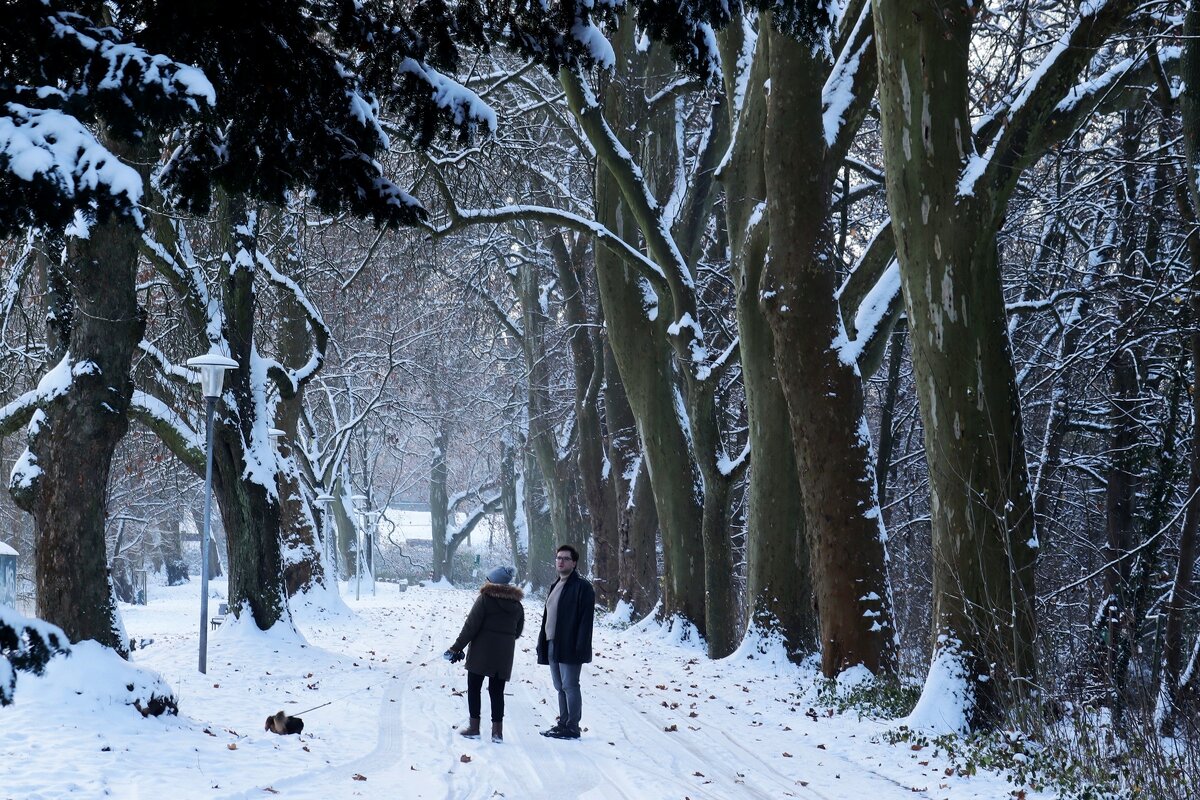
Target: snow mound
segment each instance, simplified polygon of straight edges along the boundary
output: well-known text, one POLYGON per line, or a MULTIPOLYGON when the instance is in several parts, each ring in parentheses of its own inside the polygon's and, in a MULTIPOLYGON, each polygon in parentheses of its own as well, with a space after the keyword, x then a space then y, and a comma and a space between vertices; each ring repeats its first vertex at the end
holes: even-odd
POLYGON ((966 667, 956 648, 951 646, 943 646, 935 655, 919 699, 911 714, 899 723, 915 730, 927 731, 936 735, 951 733, 966 733, 969 728, 968 711, 974 703, 974 693, 967 678, 966 667))
POLYGON ((16 705, 39 706, 44 716, 71 719, 86 715, 103 716, 124 708, 135 710, 143 716, 177 712, 177 701, 173 690, 157 672, 133 666, 111 650, 92 640, 74 643, 70 652, 51 659, 41 676, 22 675, 14 699, 16 705))

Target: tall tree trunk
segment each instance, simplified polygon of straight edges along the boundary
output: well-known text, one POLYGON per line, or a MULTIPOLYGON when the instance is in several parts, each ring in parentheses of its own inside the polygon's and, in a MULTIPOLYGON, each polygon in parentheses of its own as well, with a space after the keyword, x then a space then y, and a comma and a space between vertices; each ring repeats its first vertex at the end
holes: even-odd
POLYGON ((436 431, 432 449, 429 488, 429 499, 431 518, 432 557, 431 576, 435 582, 448 577, 450 571, 448 546, 449 530, 449 515, 447 486, 448 468, 446 457, 447 432, 445 422, 441 421, 436 431))
MULTIPOLYGON (((304 403, 304 390, 302 386, 292 396, 280 398, 276 411, 275 424, 284 434, 279 443, 279 458, 283 466, 279 481, 281 512, 281 536, 284 548, 284 582, 288 597, 304 593, 314 585, 325 585, 326 565, 322 563, 317 531, 317 523, 313 507, 301 481, 301 472, 292 453, 293 443, 298 441, 299 422, 304 403)), ((303 311, 294 296, 285 295, 280 298, 279 345, 281 364, 290 369, 299 369, 309 360, 312 341, 303 311)), ((295 267, 299 266, 299 259, 291 258, 290 263, 295 267)), ((298 270, 290 269, 289 274, 295 275, 298 270)))
POLYGON ((182 538, 177 520, 163 531, 161 537, 163 565, 168 586, 178 586, 188 581, 188 569, 182 553, 182 538))
POLYGON ((519 581, 529 581, 529 537, 523 493, 523 480, 516 467, 516 447, 506 438, 502 446, 500 475, 501 507, 519 581))
POLYGON ((525 447, 522 489, 527 528, 529 536, 529 580, 535 591, 543 591, 549 588, 556 578, 553 559, 557 546, 550 508, 538 460, 531 451, 532 447, 525 447))
POLYGON ((879 501, 882 507, 887 505, 887 491, 891 469, 891 463, 894 446, 895 405, 899 391, 900 377, 906 338, 907 326, 902 323, 897 325, 891 337, 891 347, 885 395, 880 414, 880 439, 876 462, 876 471, 879 501))
POLYGON ((822 78, 832 66, 815 50, 773 30, 768 37, 771 89, 767 102, 765 162, 773 165, 765 177, 769 212, 770 261, 761 281, 761 293, 774 335, 779 379, 787 400, 802 489, 820 624, 823 673, 829 677, 860 663, 877 673, 894 673, 897 667, 897 640, 886 570, 885 534, 876 491, 873 456, 865 418, 862 381, 848 343, 836 295, 838 280, 829 208, 838 161, 827 157, 822 114, 822 78))
MULTIPOLYGON (((736 291, 739 344, 749 425, 750 464, 747 503, 747 577, 751 635, 778 635, 790 659, 798 663, 812 652, 818 644, 818 625, 814 607, 804 509, 786 400, 780 385, 773 334, 760 304, 760 285, 766 257, 767 233, 763 215, 766 193, 763 150, 766 121, 764 84, 767 74, 766 46, 763 40, 747 84, 744 103, 737 121, 736 150, 722 175, 736 291)), ((744 28, 731 26, 722 34, 723 64, 735 65, 746 46, 744 28)), ((726 96, 734 96, 740 75, 728 68, 725 78, 726 96)))
POLYGON ((515 281, 523 318, 522 342, 526 367, 528 428, 528 445, 537 464, 540 481, 526 483, 530 487, 539 486, 544 490, 547 504, 549 531, 531 538, 529 557, 536 575, 535 586, 542 589, 541 580, 552 580, 546 571, 552 563, 557 545, 576 541, 576 526, 572 525, 572 488, 567 471, 568 460, 559 453, 559 435, 554 423, 550 391, 550 372, 546 346, 547 315, 541 304, 541 287, 537 262, 527 261, 519 265, 515 281))
POLYGON ((617 601, 619 581, 618 568, 618 527, 615 495, 612 484, 605 479, 604 437, 600 416, 601 389, 605 378, 598 325, 590 318, 580 274, 584 267, 576 252, 569 251, 561 235, 551 235, 550 245, 555 258, 559 283, 563 294, 575 382, 574 403, 577 431, 576 461, 592 537, 592 577, 598 603, 611 610, 617 601))
MULTIPOLYGON (((1200 388, 1200 333, 1192 333, 1191 340, 1192 380, 1192 435, 1186 512, 1180 537, 1178 561, 1166 607, 1166 619, 1163 647, 1163 664, 1157 716, 1163 734, 1171 735, 1180 709, 1185 651, 1184 633, 1186 608, 1195 604, 1193 576, 1198 550, 1200 523, 1200 388)), ((1193 226, 1188 239, 1189 254, 1194 272, 1200 268, 1200 242, 1194 225, 1200 205, 1200 103, 1200 55, 1195 46, 1200 33, 1200 6, 1193 2, 1187 7, 1184 29, 1183 93, 1181 105, 1186 174, 1193 226)), ((1193 287, 1190 298, 1192 325, 1196 326, 1200 320, 1200 289, 1193 287)))
POLYGON ((265 631, 281 620, 290 619, 284 586, 280 532, 281 516, 276 478, 278 465, 267 433, 271 420, 265 418, 266 375, 260 372, 254 333, 257 304, 255 281, 257 246, 257 216, 249 211, 245 197, 225 197, 220 211, 229 231, 228 256, 223 269, 222 302, 224 309, 224 338, 238 367, 227 373, 214 433, 213 489, 224 525, 228 552, 228 604, 235 615, 248 608, 259 628, 265 631))
MULTIPOLYGON (((56 297, 67 301, 55 309, 50 325, 61 346, 60 359, 53 371, 57 385, 62 387, 30 425, 28 450, 15 466, 9 487, 18 506, 33 515, 36 533, 35 576, 38 616, 62 628, 71 640, 93 639, 125 656, 128 652, 108 577, 105 538, 109 478, 114 450, 127 429, 132 388, 131 363, 145 328, 145 318, 136 296, 137 263, 141 232, 133 220, 111 215, 91 226, 85 238, 73 237, 68 242, 62 265, 51 268, 56 297)), ((146 163, 149 153, 106 140, 106 146, 130 163, 146 163)))
MULTIPOLYGON (((662 537, 664 576, 662 615, 666 618, 680 617, 705 637, 706 625, 702 482, 676 402, 675 368, 666 330, 670 299, 662 296, 649 305, 653 293, 647 282, 603 248, 595 251, 597 281, 610 345, 645 455, 662 537)), ((615 176, 602 165, 596 169, 596 220, 620 233, 627 241, 636 242, 640 239, 615 176)), ((614 130, 628 131, 634 107, 632 98, 625 95, 626 83, 613 80, 603 90, 603 103, 615 116, 614 130)), ((619 52, 627 54, 632 51, 631 26, 624 26, 620 45, 619 52)))
MULTIPOLYGON (((1138 621, 1131 617, 1132 594, 1130 553, 1135 545, 1135 509, 1139 487, 1139 430, 1143 424, 1139 355, 1135 347, 1123 341, 1112 357, 1109 407, 1110 449, 1111 456, 1105 486, 1105 542, 1102 554, 1107 567, 1103 572, 1105 636, 1104 665, 1110 688, 1113 713, 1119 718, 1126 702, 1128 656, 1134 646, 1135 632, 1138 621)), ((1137 252, 1140 248, 1136 221, 1139 175, 1132 161, 1136 156, 1139 124, 1135 112, 1125 111, 1121 133, 1125 161, 1118 213, 1120 236, 1115 302, 1119 327, 1128 330, 1137 314, 1138 297, 1137 252)))
POLYGON ((628 605, 634 618, 639 619, 649 614, 660 598, 657 551, 658 527, 654 495, 632 413, 628 403, 611 348, 605 344, 603 351, 605 365, 604 403, 608 437, 609 484, 617 502, 619 601, 628 605))
POLYGON ((929 472, 934 564, 933 598, 934 666, 925 692, 943 691, 949 674, 965 688, 960 702, 966 724, 983 728, 998 723, 1005 703, 1026 695, 1036 677, 1033 566, 1037 548, 1015 378, 1008 339, 996 240, 997 215, 988 194, 959 193, 960 172, 973 149, 968 105, 968 65, 972 15, 966 2, 950 2, 943 13, 914 14, 910 4, 901 0, 874 0, 888 201, 896 237, 929 472))

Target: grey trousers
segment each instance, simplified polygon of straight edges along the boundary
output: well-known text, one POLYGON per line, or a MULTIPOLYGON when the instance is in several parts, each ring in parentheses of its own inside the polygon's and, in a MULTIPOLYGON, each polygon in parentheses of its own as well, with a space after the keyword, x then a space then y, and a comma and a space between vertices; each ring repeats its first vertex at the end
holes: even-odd
POLYGON ((559 723, 574 728, 579 728, 581 716, 581 702, 580 677, 582 664, 571 664, 558 662, 555 657, 554 641, 550 641, 548 655, 553 685, 558 694, 559 712, 559 723))

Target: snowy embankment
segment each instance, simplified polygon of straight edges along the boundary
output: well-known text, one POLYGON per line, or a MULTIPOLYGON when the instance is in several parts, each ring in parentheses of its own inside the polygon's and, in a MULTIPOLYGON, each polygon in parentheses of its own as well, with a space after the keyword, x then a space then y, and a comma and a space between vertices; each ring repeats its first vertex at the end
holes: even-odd
POLYGON ((152 587, 149 606, 122 606, 126 628, 133 639, 146 642, 133 654, 134 665, 158 672, 179 698, 180 717, 143 718, 114 693, 93 689, 83 660, 98 658, 85 648, 70 669, 59 658, 42 678, 19 674, 14 705, 0 709, 0 798, 43 800, 71 797, 263 798, 444 798, 703 800, 810 798, 889 800, 903 798, 1004 799, 1013 788, 994 775, 946 776, 947 763, 930 750, 880 741, 885 724, 832 713, 817 701, 812 675, 762 654, 742 652, 716 663, 654 624, 622 629, 600 622, 595 635, 597 659, 583 670, 584 732, 581 741, 553 741, 537 734, 553 722, 556 707, 547 669, 536 665, 533 649, 541 605, 535 600, 526 603, 527 624, 506 696, 505 743, 463 740, 454 730, 466 718, 464 671, 440 659, 465 617, 475 592, 442 587, 413 588, 406 592, 380 583, 376 597, 345 592, 349 608, 334 612, 303 609, 296 613, 298 633, 277 629, 265 634, 231 619, 211 635, 207 676, 196 672, 198 599, 195 584, 174 588, 152 587), (281 709, 303 716, 307 728, 301 736, 280 737, 262 730, 266 716, 281 709))

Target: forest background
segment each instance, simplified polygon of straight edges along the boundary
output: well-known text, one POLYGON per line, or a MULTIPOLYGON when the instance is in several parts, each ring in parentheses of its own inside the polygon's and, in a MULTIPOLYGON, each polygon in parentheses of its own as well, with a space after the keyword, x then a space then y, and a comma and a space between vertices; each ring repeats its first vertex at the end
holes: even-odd
MULTIPOLYGON (((1155 776, 1165 792, 1196 764, 1197 600, 1193 578, 1200 496, 1195 378, 1200 360, 1194 35, 1200 12, 1185 2, 927 2, 823 0, 754 4, 639 2, 250 2, 188 11, 166 2, 75 3, 14 0, 0 27, 12 64, 0 72, 2 458, 13 465, 0 530, 18 552, 22 592, 63 636, 129 652, 113 599, 148 565, 185 580, 178 521, 203 505, 205 405, 187 358, 213 350, 233 359, 214 425, 214 508, 223 529, 231 611, 266 629, 289 618, 289 603, 354 567, 359 534, 402 500, 430 505, 432 576, 453 578, 454 553, 482 518, 500 513, 523 582, 544 590, 557 543, 580 542, 602 605, 659 617, 721 658, 749 637, 779 642, 797 663, 818 652, 827 678, 861 663, 911 704, 955 699, 957 732, 1074 730, 1062 753, 1096 769, 1155 776)), ((44 628, 30 621, 1 645, 20 670, 44 628)))

